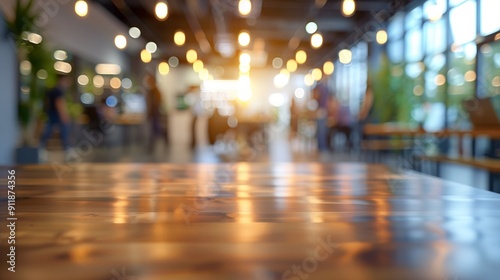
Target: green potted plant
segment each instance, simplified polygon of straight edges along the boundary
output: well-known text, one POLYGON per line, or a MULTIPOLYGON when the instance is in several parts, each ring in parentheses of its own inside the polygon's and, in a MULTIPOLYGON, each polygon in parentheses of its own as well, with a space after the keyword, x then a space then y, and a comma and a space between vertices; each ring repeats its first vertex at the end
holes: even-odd
POLYGON ((7 23, 10 31, 10 36, 16 45, 18 65, 20 66, 18 73, 19 96, 18 99, 18 117, 21 128, 21 134, 20 145, 16 152, 16 155, 18 163, 36 163, 40 161, 36 132, 38 121, 43 114, 43 103, 46 87, 54 83, 54 74, 53 65, 54 61, 50 53, 46 48, 41 36, 39 28, 35 24, 38 14, 33 11, 34 0, 22 1, 24 0, 17 0, 15 7, 14 17, 7 23))

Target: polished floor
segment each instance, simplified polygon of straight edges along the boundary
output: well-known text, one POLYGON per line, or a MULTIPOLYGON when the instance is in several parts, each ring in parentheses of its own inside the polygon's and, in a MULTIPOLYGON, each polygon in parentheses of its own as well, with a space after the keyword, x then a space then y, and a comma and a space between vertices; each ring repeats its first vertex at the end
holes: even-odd
MULTIPOLYGON (((71 165, 64 169, 49 164, 17 167, 16 208, 17 213, 16 274, 8 272, 3 261, 0 279, 90 279, 94 280, 149 279, 346 279, 497 279, 500 262, 500 230, 500 195, 410 172, 398 173, 380 164, 346 163, 262 163, 191 164, 129 163, 114 164, 80 163, 71 165)), ((2 231, 0 250, 7 252, 6 231, 2 231)), ((8 207, 4 198, 0 204, 1 210, 8 207)), ((0 219, 6 220, 6 212, 0 212, 0 219)), ((6 169, 2 168, 0 172, 5 179, 6 169)))

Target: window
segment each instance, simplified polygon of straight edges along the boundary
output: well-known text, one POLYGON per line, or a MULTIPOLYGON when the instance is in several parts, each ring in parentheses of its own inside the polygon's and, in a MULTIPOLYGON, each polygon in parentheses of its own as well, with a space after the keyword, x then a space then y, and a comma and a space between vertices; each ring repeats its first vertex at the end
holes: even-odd
POLYGON ((422 9, 421 7, 417 7, 411 11, 406 15, 406 20, 405 25, 406 29, 411 29, 416 27, 420 27, 422 20, 422 9))
POLYGON ((421 60, 423 55, 422 46, 422 33, 420 29, 415 29, 408 31, 405 38, 405 43, 406 45, 405 50, 405 54, 406 60, 411 61, 409 62, 417 61, 421 60))
POLYGON ((450 6, 452 7, 457 6, 463 3, 465 0, 450 0, 450 6))
POLYGON ((441 17, 446 11, 447 5, 446 0, 428 0, 424 5, 424 14, 425 18, 434 21, 439 20, 441 17))
POLYGON ((491 96, 500 94, 500 41, 487 44, 480 47, 479 58, 479 65, 478 88, 478 94, 482 97, 491 96))
POLYGON ((424 26, 426 51, 426 54, 431 55, 438 53, 444 52, 446 48, 446 35, 445 20, 440 20, 436 22, 426 22, 424 26))
POLYGON ((481 3, 481 10, 480 8, 481 16, 480 20, 481 34, 486 35, 496 32, 500 29, 500 20, 499 16, 500 6, 500 0, 481 0, 480 5, 481 3))
POLYGON ((450 126, 461 126, 465 123, 469 122, 469 118, 467 113, 463 109, 462 101, 473 97, 475 93, 476 77, 475 67, 477 50, 475 42, 473 42, 457 47, 453 47, 449 55, 450 67, 447 73, 448 87, 448 106, 450 114, 449 122, 450 126))
POLYGON ((393 17, 390 21, 389 25, 388 26, 388 35, 390 39, 398 39, 402 38, 404 32, 403 25, 404 20, 403 22, 404 17, 402 13, 399 13, 393 17))
POLYGON ((452 41, 454 44, 461 45, 468 42, 473 41, 476 37, 476 1, 468 1, 463 4, 457 7, 452 9, 450 13, 450 22, 452 33, 452 41))
POLYGON ((403 47, 403 42, 402 40, 398 40, 396 41, 390 41, 388 45, 388 55, 391 62, 398 63, 402 62, 404 58, 403 47))

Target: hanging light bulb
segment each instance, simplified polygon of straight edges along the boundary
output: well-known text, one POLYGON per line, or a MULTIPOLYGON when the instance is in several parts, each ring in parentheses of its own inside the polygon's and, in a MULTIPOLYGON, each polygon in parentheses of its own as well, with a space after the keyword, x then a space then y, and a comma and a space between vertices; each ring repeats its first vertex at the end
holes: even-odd
POLYGON ((309 73, 304 76, 304 84, 307 86, 312 86, 314 84, 314 80, 311 74, 309 73))
POLYGON ((376 34, 376 40, 378 44, 382 45, 386 43, 388 39, 388 36, 386 31, 384 30, 379 30, 376 34))
POLYGON ((298 64, 302 64, 306 62, 307 58, 307 55, 305 51, 301 50, 298 50, 296 54, 295 59, 298 64))
POLYGON ((185 33, 182 31, 177 31, 174 35, 174 42, 177 46, 181 46, 185 44, 186 38, 185 33))
POLYGON ((125 36, 121 35, 117 35, 114 40, 115 46, 119 49, 124 49, 127 45, 127 40, 125 36))
POLYGON ((80 0, 75 3, 75 12, 78 16, 82 17, 86 17, 88 13, 88 6, 87 2, 83 0, 80 0))
POLYGON ((241 31, 238 37, 238 42, 240 46, 245 47, 249 45, 251 39, 249 33, 245 31, 241 31))
POLYGON ((144 63, 148 63, 151 62, 152 58, 152 56, 150 52, 149 52, 145 49, 143 49, 140 54, 141 59, 144 63))
POLYGON ((342 12, 345 17, 349 17, 353 15, 355 11, 356 7, 355 1, 353 0, 344 0, 342 4, 342 12))
POLYGON ((326 61, 323 66, 323 71, 325 75, 329 75, 333 74, 334 70, 334 66, 333 62, 329 61, 326 61))
POLYGON ((322 74, 323 74, 321 70, 322 69, 316 68, 311 71, 311 75, 315 81, 318 81, 322 79, 322 74))
POLYGON ((290 72, 295 72, 297 70, 298 66, 297 62, 295 60, 291 59, 287 61, 286 66, 287 70, 290 72))
POLYGON ((203 63, 201 60, 196 60, 193 64, 193 70, 197 73, 198 73, 204 68, 204 64, 203 63))
POLYGON ((248 16, 250 13, 252 9, 252 4, 250 0, 240 0, 238 6, 238 8, 240 15, 244 16, 248 16))
POLYGON ((352 52, 350 50, 344 49, 339 52, 339 61, 344 64, 349 64, 351 62, 352 58, 352 52))
POLYGON ((305 29, 308 34, 314 34, 318 29, 318 27, 316 23, 314 22, 309 22, 308 24, 307 22, 305 29))
POLYGON ((166 19, 168 15, 168 7, 166 3, 162 1, 158 1, 155 7, 155 14, 158 20, 162 21, 166 19))
POLYGON ((193 63, 198 59, 197 52, 195 50, 191 49, 186 52, 186 59, 189 63, 193 63))
POLYGON ((246 53, 241 53, 239 58, 240 64, 247 64, 249 65, 251 61, 251 57, 250 54, 246 53))
POLYGON ((316 33, 311 36, 311 46, 316 49, 321 47, 323 43, 323 38, 321 34, 317 33, 316 33))
POLYGON ((158 66, 158 72, 162 75, 167 75, 169 73, 170 69, 169 64, 165 62, 161 62, 158 66))

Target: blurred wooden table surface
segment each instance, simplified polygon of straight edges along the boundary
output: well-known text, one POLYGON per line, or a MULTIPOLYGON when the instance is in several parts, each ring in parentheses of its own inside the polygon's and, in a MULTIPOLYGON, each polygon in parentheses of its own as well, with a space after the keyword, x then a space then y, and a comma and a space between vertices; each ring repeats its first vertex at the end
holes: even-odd
POLYGON ((0 204, 2 225, 0 249, 2 257, 0 279, 140 280, 151 279, 343 279, 499 279, 497 271, 500 264, 500 195, 414 173, 395 174, 383 165, 347 163, 340 164, 296 163, 271 164, 265 163, 199 164, 172 165, 166 164, 73 164, 67 169, 59 169, 59 178, 51 165, 17 167, 16 208, 16 273, 8 272, 6 264, 8 250, 6 225, 7 211, 6 189, 7 167, 0 168, 2 196, 0 204))

